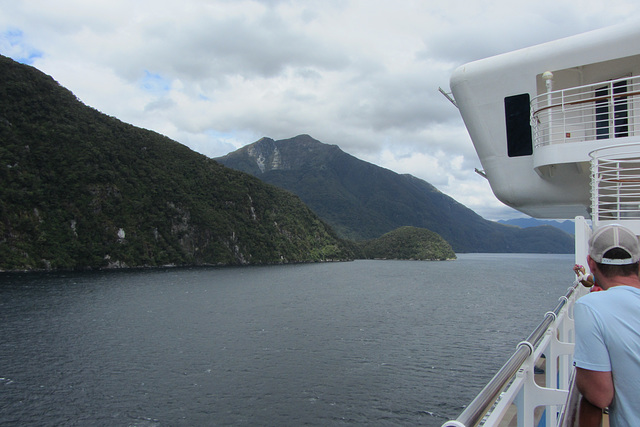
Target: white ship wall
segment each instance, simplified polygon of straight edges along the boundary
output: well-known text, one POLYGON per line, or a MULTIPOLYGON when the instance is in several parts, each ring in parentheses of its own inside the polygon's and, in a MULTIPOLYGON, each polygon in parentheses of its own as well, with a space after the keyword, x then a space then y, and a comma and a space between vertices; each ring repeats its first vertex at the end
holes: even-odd
POLYGON ((566 144, 562 147, 546 147, 545 158, 556 158, 558 163, 548 167, 534 169, 535 148, 534 155, 508 158, 504 101, 505 97, 527 93, 532 98, 547 91, 542 75, 546 71, 554 72, 553 90, 561 89, 633 75, 640 75, 640 25, 627 25, 607 28, 489 58, 463 65, 454 72, 450 81, 451 89, 493 191, 499 200, 534 217, 547 218, 572 218, 578 215, 589 217, 590 198, 588 160, 590 151, 604 144, 613 144, 613 140, 601 140, 582 143, 566 144))

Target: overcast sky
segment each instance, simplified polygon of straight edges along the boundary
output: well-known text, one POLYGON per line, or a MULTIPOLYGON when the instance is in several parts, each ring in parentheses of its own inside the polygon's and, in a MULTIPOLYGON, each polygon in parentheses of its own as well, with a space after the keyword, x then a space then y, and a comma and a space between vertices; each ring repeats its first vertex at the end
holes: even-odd
POLYGON ((473 171, 481 166, 456 108, 438 92, 438 86, 448 90, 449 75, 457 66, 473 60, 634 19, 640 12, 638 0, 495 0, 325 0, 311 1, 259 0, 0 0, 0 53, 33 66, 50 75, 88 105, 131 124, 157 131, 210 157, 218 157, 266 136, 278 140, 306 133, 326 144, 335 144, 349 154, 399 173, 408 173, 425 180, 489 220, 525 216, 501 204, 493 195, 488 182, 473 171))

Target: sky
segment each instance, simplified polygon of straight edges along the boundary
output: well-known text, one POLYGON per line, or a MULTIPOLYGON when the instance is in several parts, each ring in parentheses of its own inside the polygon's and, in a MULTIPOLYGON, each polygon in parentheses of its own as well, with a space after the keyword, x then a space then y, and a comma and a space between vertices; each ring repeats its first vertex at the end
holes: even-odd
POLYGON ((482 168, 458 111, 437 89, 449 90, 449 78, 454 68, 471 61, 634 19, 640 14, 640 3, 636 0, 446 0, 55 0, 0 0, 0 54, 44 71, 75 94, 82 102, 122 121, 161 133, 209 157, 219 157, 266 136, 277 140, 307 134, 324 143, 337 145, 348 154, 399 173, 407 173, 423 179, 487 219, 496 220, 526 216, 498 202, 486 180, 473 171, 482 168))

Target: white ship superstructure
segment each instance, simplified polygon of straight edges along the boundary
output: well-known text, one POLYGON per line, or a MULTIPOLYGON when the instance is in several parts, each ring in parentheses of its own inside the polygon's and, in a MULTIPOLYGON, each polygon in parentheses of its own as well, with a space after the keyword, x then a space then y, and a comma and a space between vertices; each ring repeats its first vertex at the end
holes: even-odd
POLYGON ((627 25, 599 30, 466 64, 456 69, 451 78, 451 89, 493 191, 497 198, 507 205, 538 218, 572 218, 576 216, 591 217, 590 169, 590 152, 604 147, 640 141, 640 25, 627 25))
MULTIPOLYGON (((591 233, 591 227, 611 223, 623 224, 640 235, 640 23, 610 27, 469 63, 456 69, 450 80, 451 90, 479 157, 494 194, 505 204, 536 218, 576 218, 576 263, 586 265, 587 241, 591 233)), ((443 424, 450 427, 513 425, 520 427, 549 426, 574 426, 576 418, 575 410, 579 395, 573 384, 573 355, 574 329, 572 311, 574 301, 589 291, 576 281, 554 310, 546 313, 539 327, 519 345, 511 358, 456 420, 443 424), (535 375, 535 365, 544 367, 545 375, 535 375)))

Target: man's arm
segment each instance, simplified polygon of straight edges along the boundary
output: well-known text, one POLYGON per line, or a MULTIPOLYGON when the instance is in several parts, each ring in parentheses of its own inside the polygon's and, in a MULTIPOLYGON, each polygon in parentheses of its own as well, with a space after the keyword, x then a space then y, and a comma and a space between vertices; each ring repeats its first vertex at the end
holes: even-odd
POLYGON ((583 396, 579 404, 578 427, 600 427, 602 422, 602 409, 597 407, 593 405, 583 396))
POLYGON ((610 371, 603 372, 597 371, 593 371, 576 367, 576 384, 578 389, 587 400, 593 405, 603 409, 610 405, 614 396, 614 389, 612 375, 610 371))

